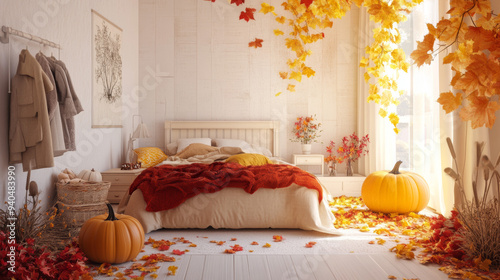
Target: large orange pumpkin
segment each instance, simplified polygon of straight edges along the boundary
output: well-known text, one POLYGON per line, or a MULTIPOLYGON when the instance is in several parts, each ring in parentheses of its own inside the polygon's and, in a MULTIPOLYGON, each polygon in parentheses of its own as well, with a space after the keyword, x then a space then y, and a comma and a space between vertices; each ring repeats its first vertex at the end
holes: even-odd
POLYGON ((143 228, 138 220, 128 215, 115 214, 111 205, 107 203, 109 214, 104 214, 96 216, 86 221, 81 228, 79 235, 79 246, 85 254, 89 260, 99 263, 121 263, 129 261, 135 258, 144 246, 145 236, 143 228))
POLYGON ((402 161, 398 161, 392 171, 377 171, 369 175, 365 180, 362 186, 362 190, 361 194, 364 202, 369 209, 376 212, 391 213, 398 213, 419 212, 427 206, 430 198, 430 194, 428 185, 423 177, 415 173, 407 171, 398 171, 402 161))

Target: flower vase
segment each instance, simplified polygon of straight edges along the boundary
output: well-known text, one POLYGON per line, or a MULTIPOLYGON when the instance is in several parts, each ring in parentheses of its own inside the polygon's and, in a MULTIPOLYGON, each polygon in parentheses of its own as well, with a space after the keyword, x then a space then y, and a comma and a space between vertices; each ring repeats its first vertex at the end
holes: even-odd
POLYGON ((330 161, 327 163, 329 174, 329 176, 336 176, 337 170, 336 171, 337 163, 334 161, 330 161))
POLYGON ((346 162, 346 176, 353 176, 353 170, 351 158, 350 160, 349 158, 346 162))
POLYGON ((311 146, 313 145, 309 144, 304 144, 304 142, 301 146, 302 150, 302 153, 305 154, 311 154, 311 146))

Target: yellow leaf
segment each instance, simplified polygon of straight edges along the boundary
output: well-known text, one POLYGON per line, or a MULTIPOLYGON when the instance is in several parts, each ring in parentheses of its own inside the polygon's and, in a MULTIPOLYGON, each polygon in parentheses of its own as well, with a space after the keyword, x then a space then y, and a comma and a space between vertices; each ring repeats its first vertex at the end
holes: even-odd
POLYGON ((291 49, 293 51, 297 51, 295 52, 302 50, 303 48, 302 44, 298 39, 294 39, 286 38, 285 43, 287 48, 291 49))
POLYGON ((382 108, 380 108, 379 113, 379 115, 383 118, 385 118, 387 115, 387 111, 382 108))
POLYGON ((307 76, 308 78, 315 75, 315 71, 309 67, 303 67, 302 72, 302 74, 307 76))
POLYGON ((298 81, 299 82, 301 82, 302 74, 299 72, 295 72, 295 71, 291 73, 289 79, 294 79, 298 81))
POLYGON ((295 92, 295 85, 289 84, 287 88, 287 90, 291 92, 295 92))
POLYGON ((278 23, 283 24, 284 24, 284 23, 286 19, 284 16, 280 16, 282 17, 276 17, 275 19, 278 23))
POLYGON ((283 92, 279 92, 275 94, 276 97, 281 95, 282 93, 283 92))
POLYGON ((259 12, 266 14, 270 12, 274 13, 274 7, 266 3, 262 3, 261 6, 262 7, 260 11, 259 12))
POLYGON ((368 82, 370 79, 371 78, 369 73, 367 72, 365 72, 364 75, 365 82, 368 82))
POLYGON ((395 113, 391 113, 389 116, 389 119, 391 123, 395 126, 399 123, 399 118, 395 113))
POLYGON ((170 266, 169 265, 168 270, 171 275, 175 275, 176 274, 176 270, 179 268, 176 266, 170 266))
POLYGON ((278 29, 275 29, 274 31, 274 35, 279 36, 284 34, 284 32, 278 29))
POLYGON ((364 57, 363 57, 360 62, 359 66, 362 67, 367 67, 369 64, 369 59, 368 59, 364 57))

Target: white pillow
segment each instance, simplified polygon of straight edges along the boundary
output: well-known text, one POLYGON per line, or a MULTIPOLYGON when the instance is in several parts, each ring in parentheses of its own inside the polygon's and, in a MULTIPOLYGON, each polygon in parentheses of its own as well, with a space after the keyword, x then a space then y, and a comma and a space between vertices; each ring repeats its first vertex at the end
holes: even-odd
POLYGON ((216 146, 219 147, 237 147, 241 148, 244 153, 251 153, 255 152, 251 145, 243 140, 237 139, 215 139, 214 141, 216 146))
POLYGON ((180 138, 182 139, 178 139, 177 142, 178 147, 177 148, 177 152, 179 152, 183 150, 188 146, 191 144, 195 143, 199 143, 211 146, 211 139, 209 138, 180 138))
POLYGON ((261 154, 267 157, 272 157, 273 155, 270 150, 264 147, 256 146, 257 145, 252 145, 253 153, 261 154))

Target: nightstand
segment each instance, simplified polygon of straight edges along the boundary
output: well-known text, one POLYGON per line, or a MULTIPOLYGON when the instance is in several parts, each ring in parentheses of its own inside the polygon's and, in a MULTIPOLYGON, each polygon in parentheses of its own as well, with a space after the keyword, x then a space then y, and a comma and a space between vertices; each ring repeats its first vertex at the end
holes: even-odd
POLYGON ((345 176, 345 174, 341 175, 336 176, 330 176, 318 177, 318 179, 325 187, 330 193, 334 197, 343 195, 348 196, 361 196, 362 185, 366 177, 358 174, 354 174, 353 176, 345 176))
POLYGON ((322 154, 295 154, 294 153, 293 158, 294 165, 307 166, 319 166, 321 171, 321 176, 324 176, 324 155, 322 154))
POLYGON ((145 168, 128 170, 122 170, 119 168, 116 168, 101 172, 103 182, 104 181, 108 181, 112 183, 111 184, 108 194, 107 200, 111 203, 119 203, 124 195, 128 191, 130 186, 135 179, 145 168))

